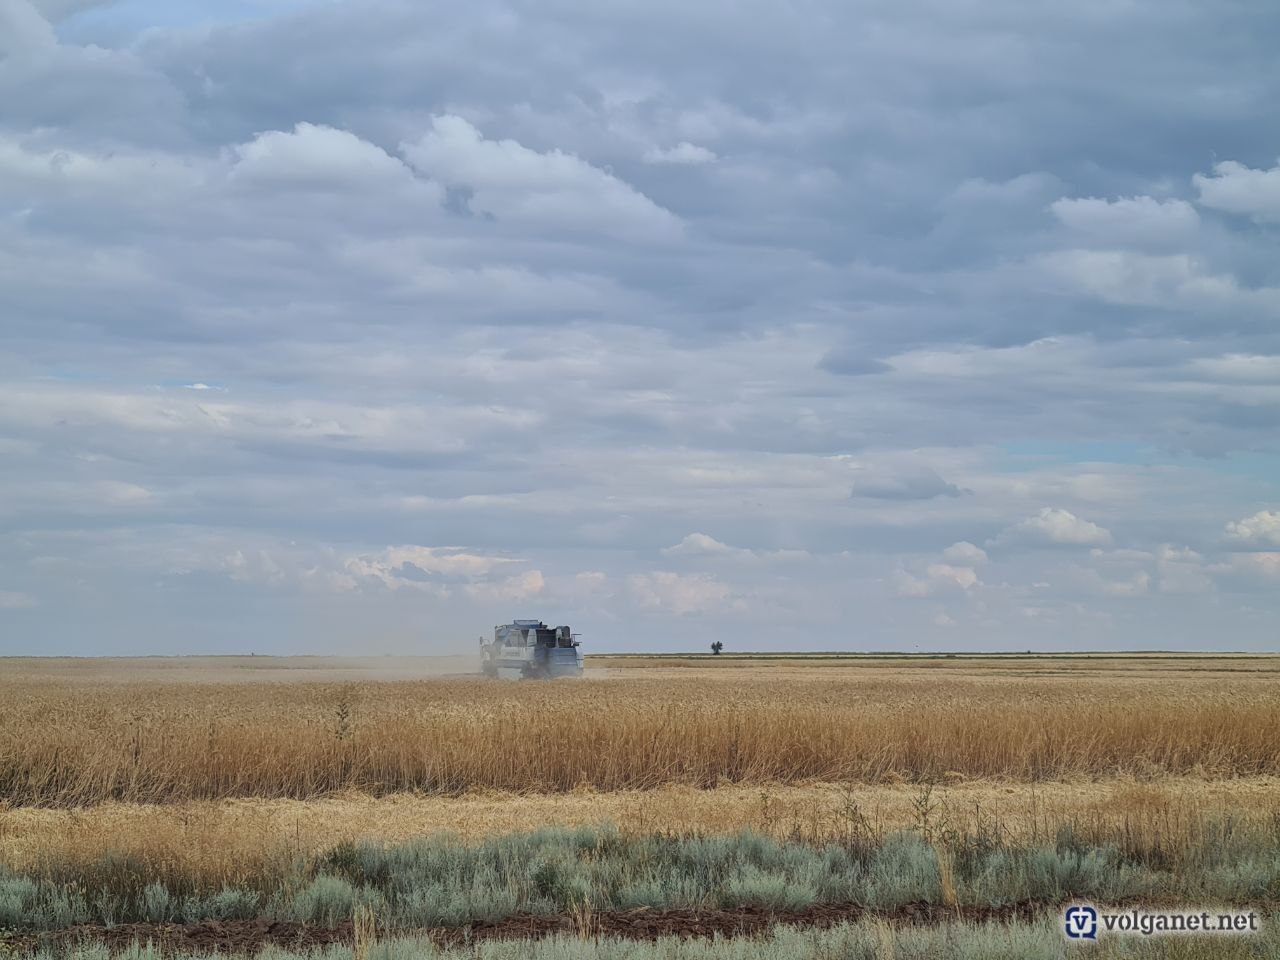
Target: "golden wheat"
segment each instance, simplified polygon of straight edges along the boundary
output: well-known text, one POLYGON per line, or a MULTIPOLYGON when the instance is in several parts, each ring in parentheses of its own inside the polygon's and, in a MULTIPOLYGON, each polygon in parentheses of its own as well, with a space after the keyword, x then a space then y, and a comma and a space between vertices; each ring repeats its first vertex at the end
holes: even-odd
POLYGON ((547 793, 586 787, 607 791, 685 784, 937 781, 989 777, 1029 781, 1078 777, 1194 775, 1212 778, 1280 774, 1280 692, 1274 670, 1230 676, 1145 677, 1123 669, 1092 675, 1047 675, 969 670, 877 671, 844 666, 775 671, 767 667, 653 677, 630 669, 611 679, 552 684, 516 684, 467 679, 339 684, 146 684, 7 680, 0 683, 0 799, 13 805, 73 806, 104 801, 165 802, 232 797, 314 797, 350 789, 380 795, 406 790, 449 795, 480 788, 547 793))

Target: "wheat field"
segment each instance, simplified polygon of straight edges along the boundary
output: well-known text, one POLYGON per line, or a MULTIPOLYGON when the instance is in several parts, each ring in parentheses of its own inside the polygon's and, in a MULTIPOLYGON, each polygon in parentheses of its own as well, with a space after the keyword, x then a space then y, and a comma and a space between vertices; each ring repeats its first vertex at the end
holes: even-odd
POLYGON ((0 679, 0 799, 12 806, 68 807, 112 801, 162 803, 229 798, 314 798, 349 790, 380 796, 407 791, 448 796, 486 789, 530 793, 649 790, 669 785, 946 782, 979 779, 1037 782, 1084 778, 1195 776, 1206 780, 1280 775, 1280 674, 1269 657, 1232 660, 1034 661, 823 664, 734 662, 689 668, 614 664, 602 678, 563 683, 510 683, 458 677, 400 682, 157 682, 90 675, 64 679, 22 664, 7 664, 0 679))
POLYGON ((411 927, 568 911, 694 908, 851 900, 891 915, 904 901, 970 905, 1033 901, 1045 910, 1063 895, 1184 900, 1205 896, 1273 909, 1280 870, 1280 659, 1265 657, 1126 656, 964 658, 599 658, 581 682, 511 683, 462 675, 425 661, 241 658, 104 661, 0 660, 0 918, 29 932, 126 921, 343 924, 367 898, 383 920, 411 927), (443 886, 435 866, 418 878, 404 863, 465 863, 480 848, 527 850, 479 887, 468 873, 443 886), (750 863, 693 881, 676 867, 719 849, 751 851, 750 863), (852 860, 835 871, 819 869, 830 857, 859 857, 903 889, 888 900, 852 860), (367 860, 387 882, 349 877, 333 866, 367 860), (679 855, 657 875, 650 853, 670 848, 679 855), (582 859, 580 832, 598 854, 582 859))

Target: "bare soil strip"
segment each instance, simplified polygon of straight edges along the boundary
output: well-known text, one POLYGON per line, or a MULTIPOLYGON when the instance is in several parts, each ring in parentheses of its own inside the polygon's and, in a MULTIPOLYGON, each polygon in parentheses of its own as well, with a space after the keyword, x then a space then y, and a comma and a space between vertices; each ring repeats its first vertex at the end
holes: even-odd
MULTIPOLYGON (((1053 905, 1027 902, 1000 907, 973 906, 951 907, 919 901, 884 913, 853 904, 821 904, 799 911, 778 912, 756 907, 705 910, 640 908, 598 913, 586 920, 566 914, 546 916, 520 915, 494 922, 480 922, 467 927, 394 931, 394 937, 420 937, 444 945, 487 939, 520 939, 566 934, 648 940, 664 937, 754 936, 778 924, 821 928, 872 917, 903 924, 931 924, 961 920, 972 922, 1029 920, 1053 905)), ((118 948, 134 943, 150 943, 167 952, 254 954, 266 944, 295 949, 352 943, 353 925, 349 921, 330 927, 261 919, 237 921, 207 921, 185 924, 123 924, 112 927, 84 925, 51 932, 0 935, 0 944, 18 953, 88 941, 118 948)))

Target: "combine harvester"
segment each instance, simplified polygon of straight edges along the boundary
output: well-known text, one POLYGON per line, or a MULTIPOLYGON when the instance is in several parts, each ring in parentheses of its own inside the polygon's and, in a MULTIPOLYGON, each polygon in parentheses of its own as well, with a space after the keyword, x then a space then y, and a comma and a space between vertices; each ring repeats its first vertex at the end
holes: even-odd
POLYGON ((506 679, 525 679, 579 677, 583 676, 583 656, 579 649, 579 643, 568 626, 550 627, 539 620, 516 620, 511 623, 495 626, 493 642, 480 640, 482 671, 488 676, 506 679))

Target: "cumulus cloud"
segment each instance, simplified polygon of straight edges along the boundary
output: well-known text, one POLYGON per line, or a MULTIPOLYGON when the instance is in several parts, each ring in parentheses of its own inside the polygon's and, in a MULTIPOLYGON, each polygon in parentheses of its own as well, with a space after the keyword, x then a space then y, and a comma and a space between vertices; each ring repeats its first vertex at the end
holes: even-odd
POLYGON ((1223 562, 1217 563, 1210 568, 1216 581, 1228 590, 1243 591, 1274 591, 1280 584, 1280 552, 1273 551, 1265 552, 1260 551, 1233 555, 1223 562))
POLYGON ((1024 518, 1006 528, 993 542, 1000 544, 1054 545, 1073 546, 1097 546, 1110 544, 1112 538, 1109 531, 1096 523, 1083 519, 1064 509, 1047 507, 1041 509, 1036 515, 1024 518))
POLYGON ((942 553, 943 559, 950 563, 971 566, 987 562, 989 556, 983 549, 967 541, 959 541, 946 548, 942 553))
POLYGON ((904 597, 926 597, 949 591, 968 591, 983 584, 973 567, 947 563, 928 563, 918 574, 914 574, 904 567, 900 567, 894 571, 892 582, 897 594, 904 597))
POLYGON ((268 183, 275 189, 293 189, 338 188, 380 182, 411 179, 412 175, 404 163, 373 144, 364 141, 350 132, 323 125, 300 122, 290 131, 269 131, 258 134, 250 141, 231 148, 235 157, 230 170, 233 177, 268 183))
POLYGON ((750 553, 737 548, 731 547, 703 533, 694 532, 685 536, 679 543, 662 549, 663 555, 676 557, 729 556, 741 553, 750 553))
POLYGON ((963 589, 967 590, 981 583, 973 568, 948 564, 931 564, 925 569, 929 578, 934 581, 953 583, 963 589))
POLYGON ((686 535, 679 543, 661 549, 661 554, 666 557, 685 559, 722 559, 760 561, 794 561, 809 558, 808 552, 800 550, 754 550, 729 545, 705 534, 696 532, 686 535))
POLYGON ((1102 198, 1061 198, 1050 205, 1051 211, 1060 222, 1077 233, 1105 245, 1185 243, 1199 227, 1200 219, 1194 207, 1188 202, 1178 199, 1158 200, 1147 195, 1113 200, 1102 198))
POLYGON ((392 589, 411 587, 427 581, 432 577, 459 578, 476 578, 489 576, 495 569, 510 564, 523 562, 518 559, 474 554, 457 547, 429 547, 413 545, 390 546, 376 554, 353 557, 346 561, 345 570, 354 577, 374 580, 392 589))
POLYGON ((572 154, 555 149, 540 153, 512 139, 490 140, 462 116, 442 115, 432 119, 432 130, 418 140, 402 144, 401 150, 411 165, 420 172, 447 185, 468 191, 466 203, 473 212, 536 228, 551 230, 582 230, 653 240, 672 240, 680 235, 679 219, 613 175, 572 154))
POLYGON ((1280 165, 1265 169, 1255 169, 1233 160, 1216 163, 1211 174, 1195 174, 1193 181, 1199 192, 1199 201, 1202 205, 1230 213, 1248 216, 1259 222, 1280 222, 1280 165))
POLYGON ((1224 526, 1224 537, 1233 544, 1257 548, 1280 547, 1280 511, 1262 510, 1250 516, 1236 521, 1230 521, 1224 526))
POLYGON ((710 575, 702 574, 681 574, 669 571, 655 571, 647 573, 631 575, 627 581, 627 586, 633 600, 642 608, 667 611, 678 616, 699 615, 726 611, 741 606, 730 585, 710 575))
POLYGON ((470 596, 492 601, 523 603, 537 599, 546 591, 547 581, 540 570, 529 570, 494 582, 466 584, 463 589, 470 596))
POLYGON ((1269 286, 1251 288, 1243 286, 1235 276, 1215 270, 1201 258, 1185 253, 1151 254, 1128 250, 1075 249, 1052 252, 1041 256, 1038 261, 1045 271, 1070 287, 1105 301, 1120 305, 1186 310, 1213 307, 1224 309, 1273 309, 1280 305, 1280 289, 1269 286))

